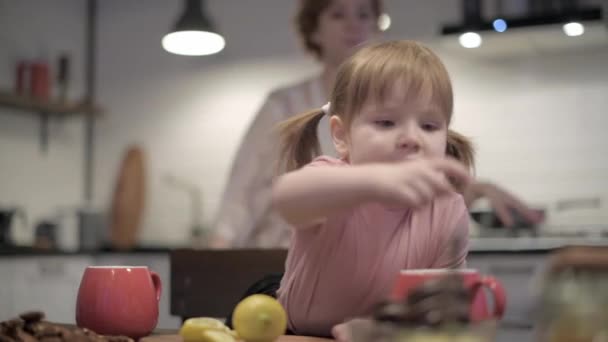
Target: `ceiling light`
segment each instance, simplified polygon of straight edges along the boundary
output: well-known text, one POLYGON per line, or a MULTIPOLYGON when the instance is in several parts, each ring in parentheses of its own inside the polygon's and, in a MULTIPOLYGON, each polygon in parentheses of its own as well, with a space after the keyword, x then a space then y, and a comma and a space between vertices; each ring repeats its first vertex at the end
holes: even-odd
POLYGON ((463 47, 468 48, 475 48, 479 47, 482 43, 482 39, 480 35, 478 33, 474 32, 467 32, 462 34, 459 38, 459 42, 463 47))
POLYGON ((378 19, 378 26, 381 31, 385 31, 389 29, 391 25, 391 19, 389 15, 385 13, 382 13, 378 19))
POLYGON ((508 27, 507 22, 503 19, 502 19, 498 18, 500 19, 495 19, 492 24, 493 27, 496 32, 500 32, 501 33, 506 31, 508 27))
POLYGON ((225 41, 223 37, 215 31, 210 20, 205 14, 202 9, 202 0, 185 0, 184 12, 177 21, 173 30, 164 36, 162 40, 162 46, 168 52, 180 55, 195 56, 199 56, 215 54, 223 49, 225 45, 225 41))
POLYGON ((564 33, 568 36, 579 36, 583 34, 584 32, 584 27, 581 23, 575 22, 570 22, 563 25, 563 29, 564 33))

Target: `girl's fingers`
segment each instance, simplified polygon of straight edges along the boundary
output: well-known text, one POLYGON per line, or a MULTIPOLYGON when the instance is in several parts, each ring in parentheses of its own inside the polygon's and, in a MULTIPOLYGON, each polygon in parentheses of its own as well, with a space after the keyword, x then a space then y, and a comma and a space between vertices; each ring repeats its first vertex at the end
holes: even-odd
POLYGON ((424 177, 417 178, 410 180, 410 184, 413 191, 417 193, 417 197, 420 201, 419 205, 421 204, 430 202, 435 196, 436 192, 433 185, 424 177))
POLYGON ((431 171, 425 174, 426 180, 433 189, 436 195, 442 194, 455 191, 452 185, 449 181, 445 174, 442 173, 435 170, 431 170, 431 171))
POLYGON ((457 161, 453 159, 444 158, 440 159, 433 160, 431 165, 434 169, 439 171, 443 173, 447 176, 462 184, 467 184, 471 181, 471 177, 468 171, 464 165, 457 161))

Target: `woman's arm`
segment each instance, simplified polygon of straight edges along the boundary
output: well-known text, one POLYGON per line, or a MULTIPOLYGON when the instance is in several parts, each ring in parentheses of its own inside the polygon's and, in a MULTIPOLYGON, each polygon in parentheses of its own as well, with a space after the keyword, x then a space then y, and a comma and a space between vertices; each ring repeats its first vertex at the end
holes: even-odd
POLYGON ((542 214, 540 214, 529 207, 521 200, 511 193, 495 184, 486 182, 471 182, 463 194, 467 208, 470 208, 475 201, 481 198, 486 198, 497 215, 504 225, 508 227, 513 225, 515 220, 511 210, 515 211, 530 223, 537 224, 542 222, 544 218, 542 214))
POLYGON ((230 174, 226 182, 225 190, 214 225, 214 232, 210 239, 209 244, 211 248, 227 248, 246 244, 251 233, 268 212, 270 205, 270 199, 272 179, 275 174, 274 166, 277 159, 276 142, 277 138, 270 134, 280 118, 277 113, 285 111, 280 104, 280 101, 271 95, 257 113, 241 142, 231 168, 230 174))

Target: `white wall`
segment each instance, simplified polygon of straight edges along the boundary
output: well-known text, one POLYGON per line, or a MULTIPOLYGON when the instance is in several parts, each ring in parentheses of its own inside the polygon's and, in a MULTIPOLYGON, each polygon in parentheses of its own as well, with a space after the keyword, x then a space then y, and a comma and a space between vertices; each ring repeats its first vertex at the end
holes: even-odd
MULTIPOLYGON (((240 1, 236 0, 208 1, 210 12, 227 38, 227 48, 218 56, 199 58, 172 56, 160 48, 160 38, 172 24, 180 10, 178 1, 149 0, 145 1, 105 0, 99 2, 98 100, 109 110, 98 124, 95 167, 95 203, 102 208, 108 206, 122 154, 130 143, 140 143, 147 153, 148 179, 147 210, 141 236, 143 244, 167 243, 177 245, 188 241, 188 202, 184 194, 168 185, 164 178, 171 175, 197 184, 203 190, 205 219, 210 223, 218 206, 232 158, 242 135, 267 92, 274 87, 297 80, 314 72, 317 66, 301 52, 290 27, 295 1, 273 0, 240 1)), ((456 90, 456 128, 475 139, 478 149, 478 173, 480 177, 494 179, 534 202, 542 203, 566 196, 599 194, 608 197, 608 186, 605 176, 608 166, 603 157, 608 148, 604 130, 608 123, 604 113, 607 106, 608 68, 606 52, 584 52, 579 56, 570 54, 515 58, 499 61, 453 57, 443 53, 453 77, 456 90)), ((57 130, 64 133, 52 135, 50 157, 42 157, 37 153, 36 121, 22 116, 0 115, 0 173, 20 177, 17 182, 0 177, 0 201, 23 203, 34 212, 43 213, 58 204, 58 197, 65 202, 78 201, 82 192, 82 131, 77 122, 58 125, 57 130)), ((0 0, 0 30, 7 26, 13 33, 31 12, 40 17, 35 21, 45 29, 44 33, 15 33, 19 43, 34 49, 39 45, 29 37, 45 37, 53 49, 69 41, 71 50, 80 53, 82 41, 83 4, 78 1, 54 0, 47 11, 32 11, 40 3, 35 1, 9 2, 0 0), (62 21, 61 32, 54 24, 62 21)), ((459 17, 457 1, 435 1, 391 0, 386 3, 393 20, 389 38, 433 38, 440 22, 453 21, 459 17)), ((10 84, 11 69, 1 62, 2 82, 10 84)), ((81 53, 73 59, 83 62, 81 53)))
POLYGON ((544 203, 569 197, 601 196, 608 200, 608 158, 608 137, 605 133, 608 121, 605 114, 608 103, 608 52, 604 51, 590 51, 580 55, 578 51, 571 53, 552 56, 514 58, 496 63, 490 62, 453 60, 449 62, 455 82, 456 92, 456 128, 473 138, 477 144, 479 161, 477 170, 479 177, 490 178, 504 184, 534 202, 544 203))

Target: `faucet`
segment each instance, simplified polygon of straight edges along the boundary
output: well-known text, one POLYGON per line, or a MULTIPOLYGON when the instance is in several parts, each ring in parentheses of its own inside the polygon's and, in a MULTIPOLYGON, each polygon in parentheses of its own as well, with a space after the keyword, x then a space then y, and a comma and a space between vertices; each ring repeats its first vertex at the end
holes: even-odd
POLYGON ((197 245, 205 246, 207 238, 207 232, 203 223, 202 202, 202 192, 196 184, 179 179, 173 175, 170 174, 165 176, 165 181, 171 186, 182 191, 186 192, 190 200, 190 216, 191 214, 190 223, 190 228, 191 236, 197 245))

